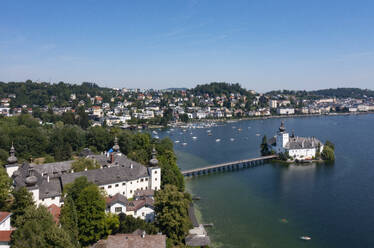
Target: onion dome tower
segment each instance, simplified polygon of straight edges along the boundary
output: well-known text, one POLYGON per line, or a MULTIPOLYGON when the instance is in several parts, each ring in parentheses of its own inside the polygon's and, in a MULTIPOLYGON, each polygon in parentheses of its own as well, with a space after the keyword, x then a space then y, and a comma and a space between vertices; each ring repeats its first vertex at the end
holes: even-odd
POLYGON ((18 161, 17 157, 15 156, 15 152, 16 152, 12 141, 12 145, 9 153, 10 155, 7 160, 7 161, 9 165, 16 164, 18 161))
POLYGON ((119 153, 120 152, 120 148, 118 144, 118 140, 117 135, 114 140, 114 144, 113 148, 112 148, 114 152, 119 153))
POLYGON ((155 146, 153 146, 152 154, 152 158, 149 163, 150 163, 151 166, 154 167, 158 166, 158 161, 156 157, 157 153, 155 149, 155 146))
POLYGON ((29 167, 29 171, 28 169, 29 174, 27 178, 26 176, 25 183, 28 187, 35 186, 38 180, 38 179, 34 174, 34 165, 30 164, 29 167))

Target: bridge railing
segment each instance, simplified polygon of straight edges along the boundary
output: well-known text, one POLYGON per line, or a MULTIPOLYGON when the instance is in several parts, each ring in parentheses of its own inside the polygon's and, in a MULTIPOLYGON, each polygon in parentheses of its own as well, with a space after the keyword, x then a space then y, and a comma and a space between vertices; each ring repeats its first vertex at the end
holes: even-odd
POLYGON ((188 175, 196 173, 210 170, 214 169, 223 168, 229 166, 241 164, 244 164, 259 161, 263 161, 273 159, 277 157, 277 155, 271 155, 267 156, 264 156, 256 158, 247 159, 228 162, 223 163, 209 166, 198 168, 191 169, 189 170, 185 170, 181 172, 184 175, 188 175))

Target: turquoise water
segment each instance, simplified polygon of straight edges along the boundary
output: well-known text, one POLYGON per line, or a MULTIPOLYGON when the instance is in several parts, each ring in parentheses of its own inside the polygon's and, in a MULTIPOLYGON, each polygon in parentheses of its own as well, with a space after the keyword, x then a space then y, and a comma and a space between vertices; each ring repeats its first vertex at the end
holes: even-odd
MULTIPOLYGON (((194 195, 199 195, 202 199, 196 203, 203 222, 215 224, 208 231, 213 241, 213 247, 367 247, 374 247, 373 233, 374 227, 374 115, 360 115, 358 116, 349 116, 294 118, 285 119, 286 129, 295 131, 298 136, 315 136, 323 140, 331 140, 336 145, 336 161, 333 165, 315 164, 300 166, 287 166, 276 164, 267 164, 253 168, 231 172, 214 174, 187 179, 187 188, 194 195), (304 234, 312 237, 311 241, 306 242, 299 239, 304 234)), ((222 126, 211 128, 212 136, 207 135, 207 129, 189 129, 185 132, 179 129, 168 133, 163 131, 159 136, 168 136, 173 140, 179 140, 175 147, 180 169, 194 168, 217 163, 259 156, 259 147, 262 135, 273 136, 280 124, 280 119, 269 119, 267 120, 252 120, 226 124, 222 126), (187 142, 186 147, 180 144, 187 142), (218 137, 221 142, 215 142, 218 137), (196 140, 191 138, 197 136, 196 140)))

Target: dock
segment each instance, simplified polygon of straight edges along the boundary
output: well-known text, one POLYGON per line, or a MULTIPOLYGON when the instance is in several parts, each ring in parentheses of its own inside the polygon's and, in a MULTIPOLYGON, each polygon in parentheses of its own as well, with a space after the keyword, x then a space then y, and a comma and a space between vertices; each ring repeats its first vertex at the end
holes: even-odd
POLYGON ((204 175, 217 172, 222 172, 236 170, 240 169, 253 167, 256 166, 261 165, 273 159, 277 158, 277 155, 271 155, 267 156, 264 156, 242 160, 233 161, 214 165, 182 171, 183 176, 188 177, 193 176, 204 175))

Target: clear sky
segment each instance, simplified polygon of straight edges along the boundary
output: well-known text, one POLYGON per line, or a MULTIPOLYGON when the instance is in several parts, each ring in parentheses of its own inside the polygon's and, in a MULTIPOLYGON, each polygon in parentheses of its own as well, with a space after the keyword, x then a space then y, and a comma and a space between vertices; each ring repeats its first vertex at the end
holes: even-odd
POLYGON ((238 82, 244 87, 262 92, 274 89, 313 89, 333 87, 357 87, 374 89, 374 0, 352 0, 228 0, 224 1, 194 0, 148 0, 117 1, 113 0, 62 1, 0 0, 0 81, 22 81, 29 79, 41 81, 79 83, 83 81, 97 82, 101 86, 115 87, 142 88, 191 87, 197 84, 215 81, 238 82))

